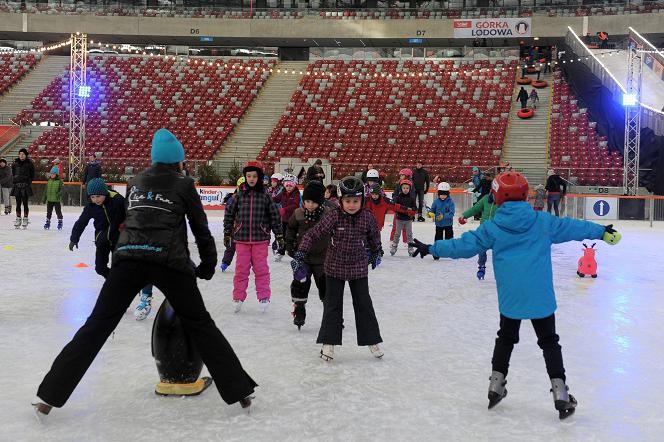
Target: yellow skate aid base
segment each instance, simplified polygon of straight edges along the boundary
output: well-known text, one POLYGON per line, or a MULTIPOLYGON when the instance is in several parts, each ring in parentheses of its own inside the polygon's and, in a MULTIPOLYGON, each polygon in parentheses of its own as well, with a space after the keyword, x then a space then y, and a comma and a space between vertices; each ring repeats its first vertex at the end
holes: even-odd
POLYGON ((193 383, 178 384, 174 383, 159 382, 155 388, 155 393, 159 395, 169 396, 167 395, 188 396, 194 396, 200 394, 212 384, 212 378, 208 377, 204 377, 193 383))

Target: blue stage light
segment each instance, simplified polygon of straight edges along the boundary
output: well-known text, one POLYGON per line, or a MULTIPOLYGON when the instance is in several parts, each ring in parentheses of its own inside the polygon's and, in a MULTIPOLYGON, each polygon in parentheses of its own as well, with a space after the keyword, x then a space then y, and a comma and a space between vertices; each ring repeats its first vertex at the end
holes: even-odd
POLYGON ((78 92, 78 97, 83 98, 87 98, 90 96, 91 88, 90 86, 80 86, 78 92))
POLYGON ((625 93, 624 95, 623 93, 623 103, 622 101, 623 106, 635 106, 637 103, 637 99, 636 94, 629 94, 625 93))

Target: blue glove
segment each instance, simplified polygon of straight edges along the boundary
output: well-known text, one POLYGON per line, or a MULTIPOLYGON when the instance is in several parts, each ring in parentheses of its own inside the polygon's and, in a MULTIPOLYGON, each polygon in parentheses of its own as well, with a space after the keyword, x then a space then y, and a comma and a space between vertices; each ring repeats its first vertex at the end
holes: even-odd
POLYGON ((412 257, 415 257, 419 255, 423 260, 424 256, 425 256, 429 254, 430 245, 429 244, 425 244, 420 241, 414 238, 414 242, 407 244, 410 246, 408 247, 413 247, 416 249, 414 253, 413 252, 412 257))
POLYGON ((368 257, 368 261, 371 266, 372 270, 375 270, 380 264, 382 260, 381 257, 381 250, 379 250, 374 253, 368 252, 369 256, 368 257))

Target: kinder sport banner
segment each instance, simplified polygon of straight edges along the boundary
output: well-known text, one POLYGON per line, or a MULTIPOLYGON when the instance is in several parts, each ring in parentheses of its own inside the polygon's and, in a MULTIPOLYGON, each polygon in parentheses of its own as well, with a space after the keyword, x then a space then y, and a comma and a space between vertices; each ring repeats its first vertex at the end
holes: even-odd
POLYGON ((498 18, 494 19, 490 18, 484 19, 455 19, 453 24, 454 28, 454 38, 488 38, 531 37, 531 18, 528 17, 524 18, 498 18))

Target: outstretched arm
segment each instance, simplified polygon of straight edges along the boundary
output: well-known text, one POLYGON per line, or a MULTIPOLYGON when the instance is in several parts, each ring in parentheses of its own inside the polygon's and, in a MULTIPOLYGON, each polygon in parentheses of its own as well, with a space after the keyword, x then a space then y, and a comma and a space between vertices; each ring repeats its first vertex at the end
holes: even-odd
POLYGON ((606 230, 604 226, 599 224, 587 221, 568 218, 561 218, 549 215, 548 213, 539 213, 538 216, 545 216, 549 218, 550 226, 549 230, 550 234, 551 242, 555 244, 571 241, 581 241, 585 239, 602 239, 606 230))
POLYGON ((493 247, 493 239, 486 228, 486 224, 482 224, 478 229, 464 233, 460 238, 456 239, 436 241, 429 249, 429 253, 436 257, 447 257, 456 259, 461 258, 470 258, 493 247))

